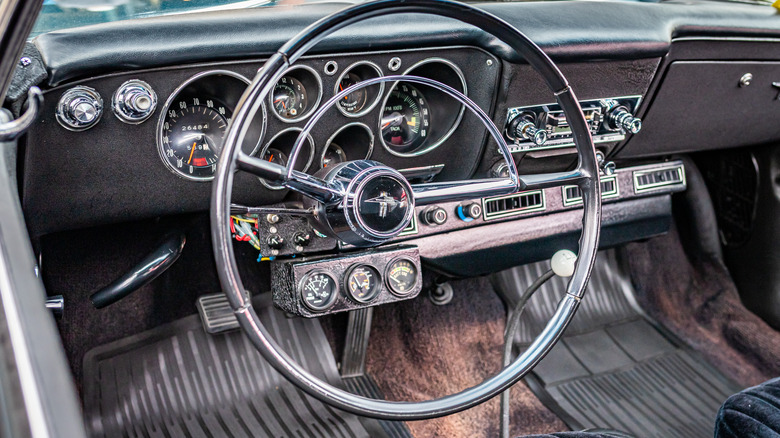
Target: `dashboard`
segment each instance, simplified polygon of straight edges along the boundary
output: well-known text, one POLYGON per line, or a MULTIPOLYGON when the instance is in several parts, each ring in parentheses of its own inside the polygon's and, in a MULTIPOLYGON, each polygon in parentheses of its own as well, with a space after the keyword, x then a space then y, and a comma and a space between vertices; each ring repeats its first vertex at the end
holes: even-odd
MULTIPOLYGON (((44 110, 25 140, 20 168, 20 184, 27 226, 34 238, 61 231, 208 210, 219 144, 242 93, 265 59, 298 30, 344 5, 314 4, 291 8, 275 8, 134 20, 44 34, 32 41, 47 70, 44 110)), ((685 170, 675 154, 760 143, 780 138, 780 131, 770 124, 724 131, 721 126, 750 124, 754 102, 777 100, 771 83, 780 79, 780 25, 772 8, 730 4, 557 2, 480 4, 485 9, 517 25, 556 61, 578 96, 603 164, 610 167, 603 180, 605 246, 664 232, 671 222, 670 194, 685 189, 685 170), (740 86, 740 79, 750 72, 754 86, 740 86)), ((505 172, 498 149, 475 116, 442 92, 402 80, 374 84, 333 99, 350 86, 388 75, 412 75, 438 81, 468 96, 502 129, 521 174, 567 170, 577 162, 566 122, 544 82, 522 59, 493 37, 453 21, 410 14, 400 29, 396 17, 379 17, 336 33, 285 72, 255 114, 255 122, 242 143, 245 154, 288 165, 294 143, 309 120, 321 109, 322 117, 303 141, 293 168, 313 175, 342 161, 372 159, 399 170, 412 182, 456 180, 500 176, 505 172)), ((419 247, 419 256, 438 271, 475 275, 499 268, 522 252, 531 262, 545 246, 576 246, 578 196, 573 187, 419 208, 411 225, 392 242, 419 247), (529 231, 522 236, 512 232, 517 226, 529 231)), ((305 255, 339 250, 337 242, 319 237, 303 217, 265 218, 255 224, 259 234, 272 236, 258 243, 263 256, 305 255)), ((294 194, 240 171, 235 177, 234 202, 247 208, 268 207, 282 209, 299 205, 294 194)), ((375 276, 382 276, 389 260, 372 262, 375 276)), ((780 109, 767 106, 769 116, 780 109)))

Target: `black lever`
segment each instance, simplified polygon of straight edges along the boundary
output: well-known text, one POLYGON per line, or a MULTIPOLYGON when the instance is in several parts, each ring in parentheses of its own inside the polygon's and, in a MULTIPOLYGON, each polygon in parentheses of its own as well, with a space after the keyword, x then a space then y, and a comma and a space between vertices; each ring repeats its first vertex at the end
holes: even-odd
POLYGON ((94 306, 99 309, 114 303, 140 288, 151 282, 169 268, 180 256, 186 241, 184 233, 179 232, 166 235, 162 244, 142 260, 130 271, 99 291, 91 295, 90 299, 94 306))

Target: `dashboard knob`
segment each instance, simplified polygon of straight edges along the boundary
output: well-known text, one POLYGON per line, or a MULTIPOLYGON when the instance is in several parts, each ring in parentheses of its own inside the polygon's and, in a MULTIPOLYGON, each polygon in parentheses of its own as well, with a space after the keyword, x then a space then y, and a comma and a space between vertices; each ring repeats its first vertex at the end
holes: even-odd
POLYGON ((293 236, 293 243, 298 246, 304 247, 308 246, 311 242, 311 233, 299 232, 293 236))
POLYGON ((478 203, 472 203, 467 205, 460 205, 456 208, 456 212, 459 218, 465 222, 469 222, 482 216, 482 206, 478 203))
POLYGON ((533 122, 529 121, 521 121, 517 126, 515 130, 516 136, 531 141, 537 146, 541 146, 545 144, 548 138, 548 134, 545 130, 537 128, 533 122))
POLYGON ((447 220, 448 216, 446 210, 440 207, 432 207, 427 209, 422 213, 421 218, 422 222, 427 225, 434 226, 439 225, 443 225, 447 220))
POLYGON ((91 128, 99 121, 103 111, 103 101, 100 95, 95 89, 84 86, 77 86, 68 90, 61 96, 56 109, 56 118, 60 125, 69 130, 74 131, 82 131, 91 128))
POLYGON ((112 106, 114 113, 121 121, 131 124, 137 124, 142 122, 149 118, 155 111, 157 104, 157 96, 153 89, 146 83, 136 79, 124 82, 116 91, 112 99, 112 106))
POLYGON ((640 118, 634 116, 626 106, 617 104, 617 102, 609 100, 604 103, 607 109, 606 116, 607 125, 614 130, 623 130, 629 133, 634 134, 638 133, 642 127, 642 122, 640 118))
POLYGON ((269 247, 273 249, 280 249, 283 247, 284 243, 284 239, 280 236, 277 234, 273 234, 267 238, 266 242, 269 247))

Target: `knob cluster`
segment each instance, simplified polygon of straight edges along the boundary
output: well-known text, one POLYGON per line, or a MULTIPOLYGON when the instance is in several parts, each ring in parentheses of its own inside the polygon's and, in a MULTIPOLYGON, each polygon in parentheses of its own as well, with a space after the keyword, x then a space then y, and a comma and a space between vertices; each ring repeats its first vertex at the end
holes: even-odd
POLYGON ((65 128, 72 131, 82 131, 90 128, 96 124, 101 118, 103 111, 103 101, 100 95, 95 89, 84 86, 77 86, 68 90, 61 96, 56 109, 56 120, 65 128))
POLYGON ((112 100, 112 106, 114 113, 121 121, 131 124, 137 124, 142 122, 149 118, 155 111, 157 104, 157 96, 153 89, 146 83, 140 80, 134 79, 122 84, 115 93, 112 100))

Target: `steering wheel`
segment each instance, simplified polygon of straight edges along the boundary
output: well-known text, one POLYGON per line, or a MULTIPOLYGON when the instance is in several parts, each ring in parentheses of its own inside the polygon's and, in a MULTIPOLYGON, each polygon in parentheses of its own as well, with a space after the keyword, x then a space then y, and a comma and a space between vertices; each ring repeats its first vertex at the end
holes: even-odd
POLYGON ((500 18, 468 5, 444 0, 380 0, 347 8, 322 19, 303 30, 269 58, 239 101, 226 135, 213 185, 211 208, 211 232, 220 282, 241 327, 262 356, 280 373, 304 392, 329 405, 362 416, 392 420, 420 420, 453 414, 489 400, 523 378, 553 347, 573 317, 584 295, 596 255, 600 228, 601 202, 598 168, 592 138, 577 99, 567 81, 549 57, 522 33, 500 18), (411 220, 416 205, 476 198, 565 185, 577 185, 582 193, 584 208, 578 258, 565 295, 544 330, 513 363, 481 383, 458 393, 422 402, 386 401, 358 396, 333 386, 310 374, 290 358, 271 337, 257 315, 239 276, 229 228, 233 174, 240 169, 303 194, 315 210, 315 228, 345 242, 358 246, 374 246, 397 236, 411 220), (343 163, 314 176, 292 170, 297 150, 325 109, 340 97, 372 83, 357 83, 333 98, 314 115, 298 138, 287 167, 246 155, 240 147, 254 116, 286 69, 316 44, 335 31, 358 21, 378 16, 402 13, 425 13, 457 19, 496 36, 518 53, 543 77, 563 110, 571 127, 578 156, 578 166, 571 171, 519 176, 508 146, 499 130, 479 107, 460 92, 430 79, 407 76, 383 77, 381 81, 409 81, 436 87, 453 97, 479 117, 498 146, 509 168, 509 177, 412 185, 396 170, 373 161, 363 160, 343 163), (378 214, 375 205, 377 195, 393 206, 391 214, 386 207, 378 214))

